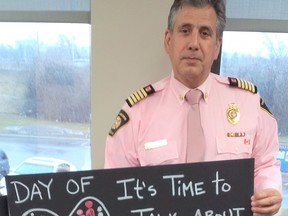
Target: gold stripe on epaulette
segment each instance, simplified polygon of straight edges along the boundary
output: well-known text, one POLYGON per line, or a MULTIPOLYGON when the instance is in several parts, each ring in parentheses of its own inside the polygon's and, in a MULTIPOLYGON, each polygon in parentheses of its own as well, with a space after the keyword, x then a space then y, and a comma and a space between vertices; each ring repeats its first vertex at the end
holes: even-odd
POLYGON ((141 99, 138 93, 139 92, 136 92, 132 95, 134 95, 137 101, 140 101, 141 99))
POLYGON ((142 92, 141 91, 140 89, 138 92, 137 92, 140 98, 144 98, 144 96, 142 92))
POLYGON ((148 96, 144 89, 140 89, 141 93, 145 96, 143 97, 147 97, 148 96))
POLYGON ((249 90, 249 86, 247 82, 248 81, 244 81, 245 85, 245 89, 248 90, 249 90))
POLYGON ((129 96, 126 100, 127 104, 131 107, 148 96, 149 95, 155 92, 154 88, 150 85, 149 85, 145 87, 141 89, 140 89, 129 96))
POLYGON ((130 96, 128 99, 127 97, 127 99, 132 106, 134 105, 134 102, 130 96))
POLYGON ((138 101, 136 97, 134 95, 134 93, 130 96, 134 103, 137 103, 138 101))
POLYGON ((254 84, 252 84, 252 92, 257 92, 257 90, 254 84))
POLYGON ((141 90, 139 90, 138 89, 137 94, 139 98, 139 100, 144 98, 144 96, 141 92, 141 90))
POLYGON ((238 78, 238 82, 242 83, 240 84, 240 88, 244 89, 244 85, 245 85, 243 80, 239 80, 238 78))
POLYGON ((249 91, 253 91, 253 87, 251 83, 249 81, 248 84, 249 91))
POLYGON ((231 77, 227 78, 229 79, 229 85, 233 87, 237 87, 242 89, 247 90, 255 94, 257 93, 257 87, 252 83, 251 82, 236 78, 232 78, 231 77))

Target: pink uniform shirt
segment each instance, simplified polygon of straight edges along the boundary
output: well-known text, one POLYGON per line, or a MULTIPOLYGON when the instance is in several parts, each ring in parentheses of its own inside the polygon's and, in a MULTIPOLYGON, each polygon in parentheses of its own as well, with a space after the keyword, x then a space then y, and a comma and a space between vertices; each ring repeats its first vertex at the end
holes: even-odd
MULTIPOLYGON (((205 142, 205 153, 203 161, 208 161, 250 158, 255 158, 255 192, 267 188, 275 188, 281 192, 281 176, 279 163, 276 159, 278 147, 277 122, 259 96, 247 90, 230 86, 228 79, 211 73, 204 84, 197 88, 203 92, 204 97, 200 102, 201 123, 204 130, 205 142)), ((117 117, 116 121, 107 138, 105 156, 105 168, 113 168, 185 163, 186 159, 187 139, 187 116, 190 106, 185 99, 185 94, 190 90, 175 79, 173 74, 153 85, 155 92, 131 106, 125 104, 117 117)), ((147 89, 148 95, 151 90, 147 89)))

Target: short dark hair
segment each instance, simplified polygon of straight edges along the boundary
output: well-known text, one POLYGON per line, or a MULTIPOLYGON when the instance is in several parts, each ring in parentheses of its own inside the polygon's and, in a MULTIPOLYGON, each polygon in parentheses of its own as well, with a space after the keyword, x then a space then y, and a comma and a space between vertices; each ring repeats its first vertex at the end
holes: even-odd
POLYGON ((182 8, 185 5, 189 5, 195 7, 201 8, 203 7, 210 6, 215 10, 217 17, 217 23, 216 27, 217 33, 217 38, 221 37, 224 31, 226 23, 226 9, 224 0, 175 0, 171 7, 170 12, 168 18, 168 29, 171 33, 173 31, 174 27, 176 14, 178 10, 182 8))

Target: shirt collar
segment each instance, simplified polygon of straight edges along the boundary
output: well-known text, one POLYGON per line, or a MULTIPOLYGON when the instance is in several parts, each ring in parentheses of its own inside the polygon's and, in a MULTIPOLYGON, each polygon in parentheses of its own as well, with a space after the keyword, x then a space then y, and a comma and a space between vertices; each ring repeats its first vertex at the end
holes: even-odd
POLYGON ((209 98, 211 83, 211 78, 212 80, 211 74, 211 72, 208 77, 203 84, 196 88, 200 90, 201 90, 203 94, 203 98, 206 103, 207 103, 207 102, 209 98))
POLYGON ((183 104, 185 100, 185 96, 186 94, 190 89, 188 88, 180 82, 179 81, 175 79, 174 74, 172 73, 170 81, 170 84, 175 95, 177 99, 180 104, 183 104))
MULTIPOLYGON (((176 96, 179 103, 182 104, 183 104, 185 100, 185 96, 187 92, 191 90, 183 84, 177 80, 175 78, 173 72, 170 79, 170 85, 171 85, 175 95, 176 96)), ((203 97, 205 102, 207 102, 209 98, 210 89, 211 85, 211 77, 210 73, 208 77, 203 84, 196 88, 203 92, 204 97, 203 97)))

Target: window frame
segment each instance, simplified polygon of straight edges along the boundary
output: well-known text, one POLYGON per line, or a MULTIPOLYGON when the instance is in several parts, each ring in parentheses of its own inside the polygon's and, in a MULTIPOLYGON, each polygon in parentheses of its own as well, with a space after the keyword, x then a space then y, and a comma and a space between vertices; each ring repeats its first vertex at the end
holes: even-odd
MULTIPOLYGON (((0 0, 0 22, 11 23, 51 23, 84 24, 89 24, 91 27, 91 0, 65 0, 61 1, 57 0, 51 0, 48 2, 45 0, 12 0, 8 1, 0 0), (46 10, 45 5, 46 7, 48 3, 50 8, 46 10), (76 6, 81 5, 81 8, 76 6), (42 3, 47 2, 44 4, 42 3)), ((91 168, 93 167, 91 158, 90 160, 91 164, 91 168)), ((90 75, 92 71, 90 67, 90 75)), ((89 81, 92 83, 92 80, 89 81)))
MULTIPOLYGON (((279 20, 257 19, 242 19, 238 18, 236 19, 228 18, 227 20, 226 27, 225 31, 229 31, 248 32, 253 32, 274 33, 288 33, 288 29, 287 22, 288 20, 279 20)), ((221 47, 221 54, 219 54, 218 59, 213 63, 219 66, 215 70, 217 74, 221 75, 220 71, 221 67, 222 48, 222 44, 221 47)), ((286 214, 287 210, 287 208, 285 208, 281 207, 280 212, 276 215, 282 215, 286 214)), ((223 38, 222 43, 225 43, 225 38, 223 38)))
POLYGON ((69 11, 71 12, 63 11, 1 11, 0 16, 0 22, 39 22, 60 23, 85 23, 89 24, 91 23, 90 14, 90 10, 89 12, 77 11, 69 11))
POLYGON ((91 24, 91 15, 90 17, 91 9, 91 0, 50 0, 49 2, 45 0, 38 0, 34 1, 28 0, 11 0, 7 1, 3 0, 0 0, 0 22, 37 22, 76 23, 84 23, 91 24))

